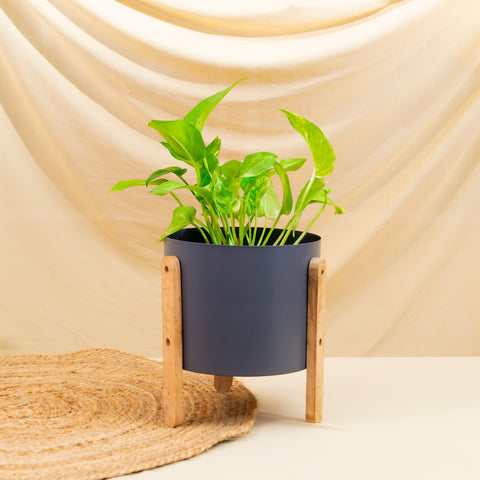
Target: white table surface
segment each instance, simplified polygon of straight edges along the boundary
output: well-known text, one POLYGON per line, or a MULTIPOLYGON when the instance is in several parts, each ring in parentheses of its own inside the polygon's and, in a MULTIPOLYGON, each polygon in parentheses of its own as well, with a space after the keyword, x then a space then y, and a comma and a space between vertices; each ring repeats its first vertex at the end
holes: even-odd
POLYGON ((123 477, 129 480, 211 479, 246 480, 266 479, 387 480, 480 480, 480 357, 460 358, 330 358, 326 359, 325 406, 324 419, 321 425, 304 423, 305 372, 279 376, 240 378, 259 400, 259 411, 252 431, 244 437, 219 444, 203 454, 181 462, 123 477))

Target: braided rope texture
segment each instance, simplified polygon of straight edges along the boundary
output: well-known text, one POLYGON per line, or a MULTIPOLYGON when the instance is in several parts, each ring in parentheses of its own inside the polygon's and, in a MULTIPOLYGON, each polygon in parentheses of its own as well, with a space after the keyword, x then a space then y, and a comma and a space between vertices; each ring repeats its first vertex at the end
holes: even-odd
POLYGON ((188 458, 203 452, 221 441, 248 433, 253 426, 257 405, 255 397, 242 383, 235 379, 229 392, 224 395, 213 390, 213 376, 184 371, 184 399, 185 423, 173 429, 165 426, 162 403, 162 363, 111 349, 89 349, 66 355, 29 355, 0 357, 0 479, 5 480, 94 480, 113 477, 156 467, 188 458))

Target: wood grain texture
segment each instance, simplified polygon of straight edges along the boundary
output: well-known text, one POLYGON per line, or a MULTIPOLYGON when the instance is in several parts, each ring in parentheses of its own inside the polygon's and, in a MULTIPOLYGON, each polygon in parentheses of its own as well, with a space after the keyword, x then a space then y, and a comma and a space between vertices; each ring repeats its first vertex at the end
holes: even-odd
POLYGON ((306 407, 305 418, 307 422, 316 423, 321 423, 323 414, 324 364, 324 352, 325 312, 326 290, 326 264, 325 260, 317 258, 313 258, 309 264, 308 277, 308 302, 307 335, 307 368, 306 391, 306 407))
POLYGON ((162 261, 162 300, 163 322, 163 394, 164 414, 166 425, 170 427, 174 427, 182 424, 184 419, 183 402, 183 362, 182 339, 182 318, 181 295, 181 271, 179 259, 174 256, 165 256, 162 261))
POLYGON ((216 391, 220 393, 227 393, 231 386, 233 381, 233 377, 231 376, 225 376, 215 375, 214 378, 214 386, 216 391))

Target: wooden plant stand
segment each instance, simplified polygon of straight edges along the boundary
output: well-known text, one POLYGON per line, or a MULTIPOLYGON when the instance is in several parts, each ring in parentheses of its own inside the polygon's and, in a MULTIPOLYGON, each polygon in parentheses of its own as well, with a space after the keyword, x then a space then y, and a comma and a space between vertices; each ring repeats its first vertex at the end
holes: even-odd
MULTIPOLYGON (((163 349, 163 396, 165 421, 167 426, 174 427, 181 425, 184 419, 183 404, 183 372, 181 271, 179 259, 175 256, 165 256, 162 261, 163 349)), ((308 294, 306 376, 306 400, 305 421, 313 423, 321 423, 323 411, 324 352, 326 281, 326 265, 325 260, 318 258, 312 258, 309 265, 308 274, 308 294)), ((226 393, 232 384, 233 376, 214 376, 214 386, 217 392, 226 393)))

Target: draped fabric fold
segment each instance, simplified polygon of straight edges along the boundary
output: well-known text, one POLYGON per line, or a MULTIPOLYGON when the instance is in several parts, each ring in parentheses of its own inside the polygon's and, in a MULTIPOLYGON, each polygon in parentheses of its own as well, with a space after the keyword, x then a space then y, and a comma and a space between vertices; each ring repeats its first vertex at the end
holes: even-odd
MULTIPOLYGON (((215 110, 204 129, 206 137, 222 137, 224 161, 263 149, 285 156, 309 155, 301 139, 278 110, 288 108, 320 125, 336 150, 337 166, 329 181, 334 199, 347 210, 344 216, 324 215, 312 229, 323 237, 322 252, 329 266, 327 355, 480 355, 480 301, 475 277, 480 265, 480 3, 475 0, 374 0, 339 2, 332 0, 290 0, 237 2, 178 0, 0 0, 0 119, 2 188, 0 192, 1 265, 0 288, 0 354, 65 352, 88 347, 111 347, 155 357, 160 356, 161 308, 159 267, 163 248, 155 241, 168 223, 174 203, 137 189, 106 195, 116 181, 144 177, 160 166, 177 164, 159 144, 158 134, 147 127, 148 120, 181 118, 197 101, 245 76, 249 79, 235 88, 215 110)), ((293 176, 293 188, 297 193, 310 172, 307 166, 293 176)), ((307 226, 314 214, 308 210, 301 226, 307 226)))

